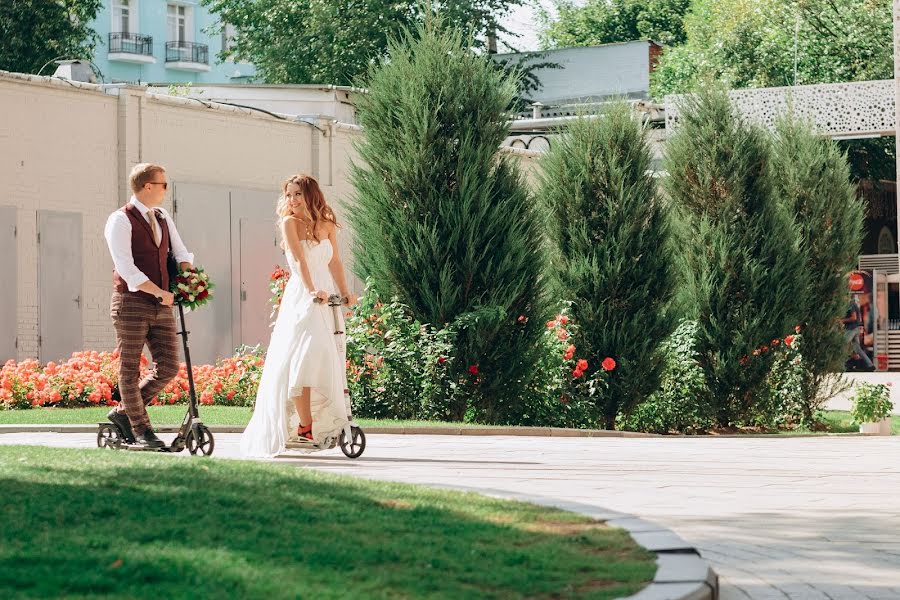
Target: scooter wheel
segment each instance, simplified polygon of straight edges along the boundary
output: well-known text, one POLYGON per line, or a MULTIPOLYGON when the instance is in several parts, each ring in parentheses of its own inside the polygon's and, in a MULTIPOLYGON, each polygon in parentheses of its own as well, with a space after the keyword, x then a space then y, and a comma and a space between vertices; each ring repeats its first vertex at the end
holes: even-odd
POLYGON ((204 424, 195 429, 199 429, 199 440, 193 428, 187 433, 186 446, 191 455, 199 454, 204 456, 208 456, 212 454, 214 449, 214 439, 210 430, 204 424))
POLYGON ((97 446, 100 448, 117 449, 120 445, 123 439, 118 428, 111 424, 100 424, 97 436, 97 446))
POLYGON ((351 439, 347 440, 345 432, 341 432, 339 441, 342 452, 349 458, 354 459, 362 455, 366 446, 366 438, 362 429, 356 426, 351 426, 351 439))

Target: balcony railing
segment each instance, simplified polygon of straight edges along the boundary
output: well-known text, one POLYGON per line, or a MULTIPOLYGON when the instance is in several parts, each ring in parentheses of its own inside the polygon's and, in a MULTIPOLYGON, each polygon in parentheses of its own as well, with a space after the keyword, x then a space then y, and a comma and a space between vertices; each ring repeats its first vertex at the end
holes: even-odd
POLYGON ((187 62, 205 64, 209 64, 208 51, 208 45, 199 43, 180 41, 171 41, 166 43, 166 62, 187 62))
POLYGON ((113 32, 109 34, 109 53, 115 53, 134 54, 138 55, 153 56, 152 47, 153 43, 152 36, 139 34, 120 32, 113 32))

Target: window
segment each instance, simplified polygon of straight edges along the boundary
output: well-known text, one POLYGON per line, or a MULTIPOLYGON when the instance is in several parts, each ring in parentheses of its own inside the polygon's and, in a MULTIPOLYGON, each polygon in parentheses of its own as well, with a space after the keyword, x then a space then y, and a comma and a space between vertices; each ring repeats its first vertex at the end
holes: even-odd
POLYGON ((190 28, 189 24, 190 8, 180 5, 168 4, 167 10, 168 40, 178 42, 190 41, 190 28))
POLYGON ((885 226, 883 226, 879 233, 877 245, 877 254, 892 254, 897 253, 897 246, 893 235, 889 228, 885 226))
POLYGON ((112 31, 119 33, 131 33, 133 29, 137 29, 132 27, 132 16, 134 12, 130 0, 113 0, 112 11, 113 16, 112 31))

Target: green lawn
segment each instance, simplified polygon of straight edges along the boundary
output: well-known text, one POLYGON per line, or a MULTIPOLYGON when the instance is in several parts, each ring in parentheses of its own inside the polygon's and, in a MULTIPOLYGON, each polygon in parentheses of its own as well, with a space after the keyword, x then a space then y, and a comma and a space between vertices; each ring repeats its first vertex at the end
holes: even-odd
POLYGON ((121 452, 10 446, 0 448, 3 517, 0 521, 0 598, 317 598, 584 598, 605 599, 630 595, 650 581, 655 571, 653 555, 637 547, 627 533, 566 512, 468 494, 348 478, 283 465, 121 452))
MULTIPOLYGON (((836 433, 845 432, 859 432, 859 425, 852 422, 849 411, 824 411, 822 414, 824 422, 826 423, 828 431, 836 433)), ((900 416, 896 415, 892 417, 892 434, 896 435, 900 434, 900 416)))
MULTIPOLYGON (((105 421, 109 407, 64 409, 56 408, 40 408, 21 410, 0 411, 0 425, 7 424, 91 424, 105 421)), ((244 426, 249 422, 251 411, 249 407, 201 406, 200 413, 205 423, 212 425, 223 425, 244 426)), ((150 406, 148 409, 152 422, 158 426, 167 425, 180 425, 186 410, 186 406, 150 406)), ((430 427, 440 426, 461 427, 490 427, 486 426, 455 423, 412 421, 359 419, 360 424, 364 426, 400 426, 413 427, 417 426, 430 427)))

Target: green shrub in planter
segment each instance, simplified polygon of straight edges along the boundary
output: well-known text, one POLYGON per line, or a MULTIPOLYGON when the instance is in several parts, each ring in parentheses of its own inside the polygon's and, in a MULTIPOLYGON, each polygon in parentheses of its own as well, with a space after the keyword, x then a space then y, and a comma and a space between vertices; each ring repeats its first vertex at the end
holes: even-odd
POLYGON ((853 405, 851 411, 851 417, 858 424, 879 422, 890 416, 893 409, 893 404, 890 399, 890 390, 887 384, 880 384, 860 383, 856 388, 853 398, 853 405))

